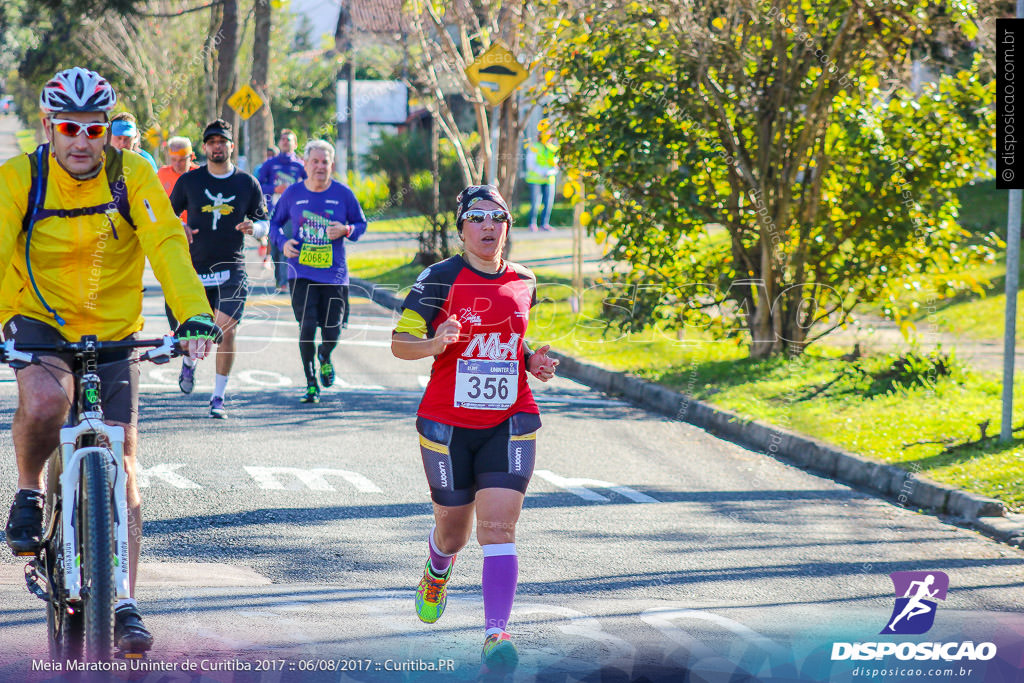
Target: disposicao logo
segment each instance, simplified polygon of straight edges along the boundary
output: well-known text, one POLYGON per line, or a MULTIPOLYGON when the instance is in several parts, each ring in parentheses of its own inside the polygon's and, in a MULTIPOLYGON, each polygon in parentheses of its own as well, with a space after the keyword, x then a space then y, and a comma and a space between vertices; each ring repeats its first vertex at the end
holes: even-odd
POLYGON ((897 597, 892 613, 886 626, 879 634, 917 635, 926 633, 933 625, 937 607, 936 599, 945 601, 949 585, 949 577, 941 571, 907 571, 890 573, 897 597))
MULTIPOLYGON (((949 586, 948 576, 940 571, 911 571, 890 573, 896 593, 895 605, 885 627, 879 634, 886 635, 918 635, 926 633, 933 626, 937 607, 935 600, 945 600, 949 586)), ((990 642, 975 643, 971 641, 954 642, 833 642, 831 660, 878 660, 893 655, 900 660, 986 661, 995 657, 997 650, 996 645, 990 642)))

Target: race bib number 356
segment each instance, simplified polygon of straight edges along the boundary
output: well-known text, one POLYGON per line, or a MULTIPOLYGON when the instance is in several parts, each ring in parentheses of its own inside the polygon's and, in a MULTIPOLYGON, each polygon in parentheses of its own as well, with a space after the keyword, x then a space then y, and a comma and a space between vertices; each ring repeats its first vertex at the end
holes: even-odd
POLYGON ((519 361, 463 360, 459 359, 457 365, 454 399, 454 406, 473 409, 508 410, 517 400, 519 377, 519 361))

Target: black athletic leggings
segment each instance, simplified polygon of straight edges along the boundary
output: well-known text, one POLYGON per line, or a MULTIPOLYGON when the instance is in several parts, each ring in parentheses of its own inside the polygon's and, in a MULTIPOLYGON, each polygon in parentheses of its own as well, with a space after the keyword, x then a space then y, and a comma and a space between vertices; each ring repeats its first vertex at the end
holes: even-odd
POLYGON ((328 359, 337 345, 342 329, 347 326, 349 309, 348 303, 349 285, 329 284, 320 283, 304 278, 289 279, 293 312, 300 327, 299 334, 299 344, 300 356, 308 385, 316 382, 315 356, 319 355, 321 362, 328 359), (321 343, 318 350, 315 343, 318 326, 321 330, 321 343))

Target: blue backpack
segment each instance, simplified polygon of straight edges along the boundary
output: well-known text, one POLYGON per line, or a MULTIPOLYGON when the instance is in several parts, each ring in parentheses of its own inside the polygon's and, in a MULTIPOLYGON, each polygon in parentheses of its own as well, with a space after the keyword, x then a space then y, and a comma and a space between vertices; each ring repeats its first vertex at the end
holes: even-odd
MULTIPOLYGON (((42 207, 46 194, 48 167, 49 144, 42 144, 33 152, 28 154, 30 166, 31 180, 27 209, 22 223, 24 231, 30 231, 33 223, 42 219, 55 216, 65 218, 104 213, 111 208, 110 203, 89 207, 70 209, 47 209, 42 207)), ((123 177, 123 160, 121 151, 108 145, 105 149, 106 156, 104 166, 114 206, 127 223, 135 228, 130 212, 126 183, 123 177)), ((110 222, 115 238, 117 238, 116 230, 110 222)))
MULTIPOLYGON (((25 255, 28 274, 35 294, 46 310, 52 315, 61 327, 66 322, 46 301, 35 282, 31 267, 30 252, 31 236, 36 221, 51 217, 67 218, 105 213, 114 205, 118 212, 133 229, 137 227, 131 217, 126 184, 123 174, 122 151, 106 145, 104 167, 113 202, 87 207, 71 209, 47 209, 43 207, 46 194, 48 171, 49 144, 44 144, 37 147, 35 151, 28 154, 31 180, 27 207, 22 223, 22 228, 26 233, 25 255)), ((114 239, 119 239, 112 220, 108 217, 114 239)))

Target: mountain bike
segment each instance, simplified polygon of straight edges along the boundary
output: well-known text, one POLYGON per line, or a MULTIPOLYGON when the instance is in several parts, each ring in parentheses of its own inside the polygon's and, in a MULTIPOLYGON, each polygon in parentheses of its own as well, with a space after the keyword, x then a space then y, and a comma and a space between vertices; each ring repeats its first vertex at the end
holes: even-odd
MULTIPOLYGON (((77 342, 19 344, 9 341, 0 344, 0 361, 19 368, 34 364, 64 370, 32 352, 53 352, 72 355, 71 373, 74 377, 74 394, 65 426, 60 431, 60 446, 49 459, 42 545, 24 568, 28 590, 47 603, 47 625, 50 654, 54 661, 73 659, 104 662, 114 656, 114 607, 118 599, 130 598, 126 472, 124 465, 124 427, 104 424, 97 364, 100 351, 150 348, 128 362, 148 361, 161 364, 180 354, 176 339, 167 335, 161 339, 100 342, 93 336, 84 336, 77 342)), ((140 653, 121 653, 126 657, 142 657, 140 653)))

